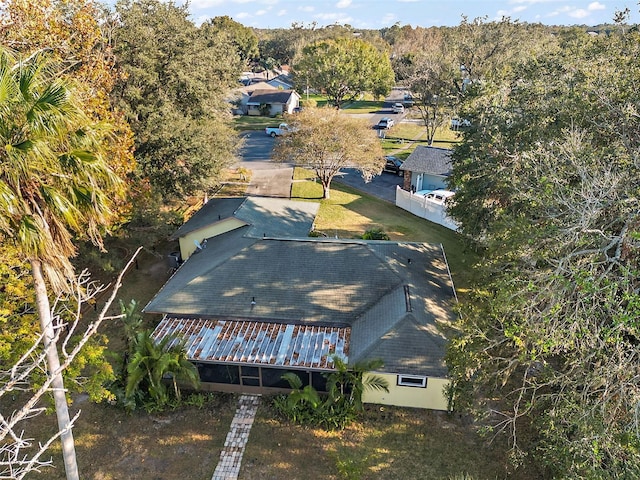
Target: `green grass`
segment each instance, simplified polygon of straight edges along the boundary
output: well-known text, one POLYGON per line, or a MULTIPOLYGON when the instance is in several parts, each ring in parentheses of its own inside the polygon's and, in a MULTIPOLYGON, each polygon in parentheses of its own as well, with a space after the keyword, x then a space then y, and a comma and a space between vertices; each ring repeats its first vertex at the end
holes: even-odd
POLYGON ((385 102, 380 101, 368 100, 358 100, 344 105, 344 110, 348 110, 349 113, 375 113, 381 109, 384 103, 385 102))
POLYGON ((342 431, 325 431, 320 429, 293 425, 279 419, 268 407, 268 397, 264 397, 262 405, 259 409, 244 453, 239 478, 245 480, 274 479, 325 479, 329 480, 352 479, 418 480, 489 479, 517 478, 523 480, 541 478, 535 468, 522 468, 514 473, 508 470, 503 445, 485 444, 475 436, 468 433, 469 427, 463 426, 459 418, 444 412, 373 405, 367 406, 360 420, 342 431))
POLYGON ((234 124, 236 129, 240 131, 257 130, 261 130, 267 127, 275 127, 282 123, 283 121, 282 117, 269 117, 257 116, 241 115, 234 117, 234 124))
POLYGON ((304 106, 306 101, 309 100, 315 101, 317 107, 323 107, 327 105, 328 101, 327 97, 323 95, 317 94, 302 94, 301 97, 300 102, 301 106, 304 106))
MULTIPOLYGON (((468 250, 462 237, 453 231, 418 217, 390 203, 351 188, 338 182, 332 182, 329 199, 323 200, 321 183, 310 180, 293 182, 292 197, 298 200, 316 201, 320 203, 320 208, 316 217, 315 228, 330 237, 351 238, 358 238, 367 230, 375 227, 382 228, 389 236, 391 240, 442 244, 448 259, 456 288, 464 292, 471 281, 470 267, 475 259, 473 253, 468 250)), ((313 172, 304 171, 296 174, 300 178, 313 178, 313 172)))

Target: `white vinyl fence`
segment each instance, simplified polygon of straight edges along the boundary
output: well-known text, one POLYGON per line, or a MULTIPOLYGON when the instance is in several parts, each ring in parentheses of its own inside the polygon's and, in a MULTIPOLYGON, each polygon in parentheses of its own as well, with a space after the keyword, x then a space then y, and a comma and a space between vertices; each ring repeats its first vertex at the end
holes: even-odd
POLYGON ((441 205, 425 199, 423 195, 416 195, 399 187, 396 188, 396 206, 408 211, 415 215, 446 227, 457 232, 458 226, 454 220, 447 216, 445 205, 441 205))

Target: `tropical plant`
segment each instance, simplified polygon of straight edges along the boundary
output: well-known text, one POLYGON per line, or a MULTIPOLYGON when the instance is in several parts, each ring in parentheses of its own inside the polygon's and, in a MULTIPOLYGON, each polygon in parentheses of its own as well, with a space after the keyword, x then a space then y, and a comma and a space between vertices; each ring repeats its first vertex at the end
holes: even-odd
POLYGON ((70 259, 76 252, 72 236, 87 237, 96 245, 102 246, 101 228, 109 224, 111 213, 109 208, 122 183, 107 164, 103 139, 108 130, 107 125, 99 125, 92 121, 77 102, 75 87, 61 77, 42 51, 24 59, 15 58, 4 49, 0 53, 0 141, 4 146, 0 152, 0 234, 15 241, 23 257, 30 263, 35 289, 36 307, 44 340, 43 348, 47 353, 48 374, 53 377, 53 393, 63 448, 63 455, 68 478, 78 478, 74 445, 59 356, 56 346, 59 326, 54 325, 48 294, 50 288, 55 292, 68 291, 75 277, 70 259))
POLYGON ((184 341, 174 336, 165 336, 160 341, 156 341, 149 330, 135 333, 133 345, 133 353, 127 365, 127 375, 125 391, 125 405, 129 408, 142 406, 149 411, 156 411, 181 402, 180 382, 195 388, 199 385, 199 375, 195 366, 187 360, 184 341), (170 389, 167 385, 166 379, 170 379, 170 389))
MULTIPOLYGON (((10 368, 0 368, 0 401, 4 408, 12 409, 11 414, 1 413, 0 432, 0 478, 23 479, 31 472, 41 472, 43 468, 53 466, 52 460, 43 458, 46 452, 64 431, 57 431, 45 439, 40 438, 37 445, 27 432, 33 427, 33 418, 44 412, 47 408, 44 404, 53 387, 56 377, 47 373, 48 365, 49 349, 56 348, 56 343, 49 342, 45 348, 46 336, 41 334, 28 337, 23 343, 18 357, 2 365, 10 365, 10 368), (11 401, 6 401, 11 394, 11 401)), ((85 302, 92 302, 106 291, 104 287, 92 281, 86 272, 81 273, 75 281, 76 289, 67 296, 59 296, 53 306, 55 324, 66 328, 56 328, 56 338, 61 346, 62 358, 59 370, 66 371, 74 367, 80 370, 85 363, 80 361, 81 367, 77 367, 78 360, 104 320, 114 320, 119 317, 108 314, 115 299, 125 273, 133 263, 140 249, 138 249, 114 282, 113 290, 94 320, 89 322, 81 322, 81 305, 85 302), (69 307, 79 305, 71 315, 69 307), (64 315, 58 315, 60 309, 64 315)), ((79 415, 79 411, 69 423, 70 429, 79 415)), ((2 322, 7 319, 3 311, 2 322)), ((68 470, 66 476, 72 476, 68 470)))
POLYGON ((335 370, 326 375, 327 381, 328 399, 331 404, 338 404, 343 403, 359 412, 363 410, 362 396, 365 390, 380 390, 388 392, 388 382, 383 378, 376 375, 366 373, 381 368, 383 364, 381 360, 375 359, 357 363, 353 365, 347 365, 338 355, 333 355, 332 360, 335 370))
POLYGON ((332 359, 336 370, 326 374, 328 394, 321 396, 312 385, 303 386, 301 379, 295 373, 289 372, 282 376, 289 384, 292 389, 288 396, 276 397, 274 403, 276 410, 291 421, 302 424, 319 425, 329 429, 342 429, 354 421, 363 409, 362 394, 368 389, 388 391, 388 384, 385 379, 376 375, 364 375, 371 370, 382 366, 382 362, 378 360, 362 362, 350 367, 339 356, 333 355, 332 359))

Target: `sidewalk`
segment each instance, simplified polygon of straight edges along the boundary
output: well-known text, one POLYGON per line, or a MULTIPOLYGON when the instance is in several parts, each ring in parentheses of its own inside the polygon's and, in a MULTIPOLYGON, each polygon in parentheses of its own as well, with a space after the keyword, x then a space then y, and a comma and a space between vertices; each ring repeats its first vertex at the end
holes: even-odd
POLYGON ((250 432, 260 400, 260 395, 242 395, 238 401, 238 407, 231 423, 230 430, 226 438, 223 450, 220 455, 220 459, 212 478, 212 480, 237 480, 245 447, 249 437, 250 432))

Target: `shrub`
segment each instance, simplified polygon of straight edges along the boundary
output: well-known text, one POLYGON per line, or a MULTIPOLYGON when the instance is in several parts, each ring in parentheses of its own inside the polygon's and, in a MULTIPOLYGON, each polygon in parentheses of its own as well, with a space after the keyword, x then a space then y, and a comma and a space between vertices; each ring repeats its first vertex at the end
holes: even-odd
POLYGON ((361 239, 370 240, 390 240, 389 236, 381 227, 375 227, 370 229, 366 230, 361 239))

